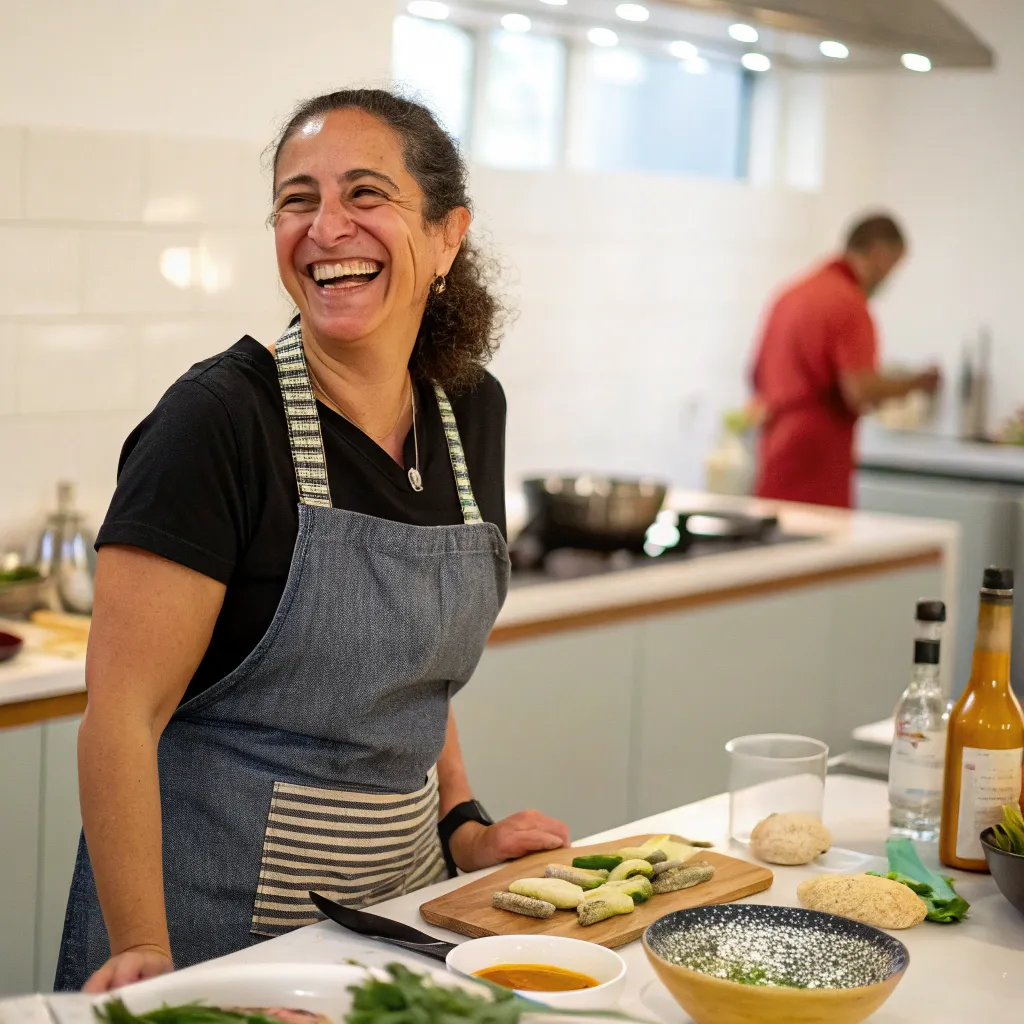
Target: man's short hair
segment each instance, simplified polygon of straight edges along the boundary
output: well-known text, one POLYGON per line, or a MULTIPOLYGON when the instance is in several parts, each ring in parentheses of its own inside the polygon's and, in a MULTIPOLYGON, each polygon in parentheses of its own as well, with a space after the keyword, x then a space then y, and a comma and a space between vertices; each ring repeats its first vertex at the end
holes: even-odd
POLYGON ((892 217, 885 215, 872 215, 857 222, 848 233, 846 241, 846 250, 850 252, 867 252, 877 244, 882 243, 901 249, 906 247, 905 237, 899 226, 892 217))

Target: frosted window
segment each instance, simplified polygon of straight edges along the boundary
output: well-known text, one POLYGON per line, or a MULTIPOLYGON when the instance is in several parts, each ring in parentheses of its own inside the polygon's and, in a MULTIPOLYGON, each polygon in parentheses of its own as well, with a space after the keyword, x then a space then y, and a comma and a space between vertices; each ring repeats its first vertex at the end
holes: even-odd
POLYGON ((553 37, 494 31, 488 35, 486 67, 480 98, 478 129, 476 133, 475 158, 483 164, 510 169, 544 169, 556 166, 560 161, 566 69, 565 47, 561 40, 553 37))
POLYGON ((606 49, 591 48, 581 54, 577 77, 579 97, 570 150, 570 164, 583 170, 660 172, 706 175, 734 179, 745 174, 745 152, 747 81, 744 71, 733 65, 699 64, 701 74, 686 70, 680 61, 618 47, 606 49))
POLYGON ((461 140, 466 140, 470 122, 474 53, 473 40, 469 34, 453 25, 442 22, 401 15, 395 19, 393 34, 392 75, 398 85, 407 88, 431 109, 452 135, 461 140))

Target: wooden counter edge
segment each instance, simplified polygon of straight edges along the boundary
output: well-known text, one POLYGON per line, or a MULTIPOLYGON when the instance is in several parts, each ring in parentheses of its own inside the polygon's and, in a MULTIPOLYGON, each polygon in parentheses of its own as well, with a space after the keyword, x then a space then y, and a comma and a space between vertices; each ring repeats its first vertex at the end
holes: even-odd
POLYGON ((84 690, 76 692, 49 697, 4 704, 0 704, 0 729, 4 729, 35 724, 50 720, 81 715, 86 708, 86 694, 84 690))
POLYGON ((495 645, 573 630, 590 628, 689 609, 707 607, 726 602, 749 599, 803 588, 880 575, 915 568, 942 564, 945 552, 937 547, 911 555, 893 557, 801 574, 684 595, 565 614, 560 616, 506 626, 497 625, 490 634, 489 645, 495 645))

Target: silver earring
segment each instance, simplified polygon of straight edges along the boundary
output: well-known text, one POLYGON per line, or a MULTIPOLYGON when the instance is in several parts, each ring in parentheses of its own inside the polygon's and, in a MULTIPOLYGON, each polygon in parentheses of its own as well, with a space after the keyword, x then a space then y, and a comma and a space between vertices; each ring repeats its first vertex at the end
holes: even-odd
POLYGON ((446 289, 446 280, 444 275, 437 275, 431 285, 431 290, 434 295, 441 295, 446 289))

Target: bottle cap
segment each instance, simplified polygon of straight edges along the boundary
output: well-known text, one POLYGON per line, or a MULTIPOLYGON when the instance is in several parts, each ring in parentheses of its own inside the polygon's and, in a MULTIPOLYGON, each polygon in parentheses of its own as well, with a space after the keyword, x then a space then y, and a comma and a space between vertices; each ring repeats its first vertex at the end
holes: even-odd
POLYGON ((918 601, 916 609, 916 621, 941 623, 946 621, 946 608, 945 603, 939 600, 928 599, 918 601))
POLYGON ((1013 569, 990 567, 984 570, 982 589, 986 591, 1005 592, 1012 592, 1014 588, 1014 578, 1013 569))

